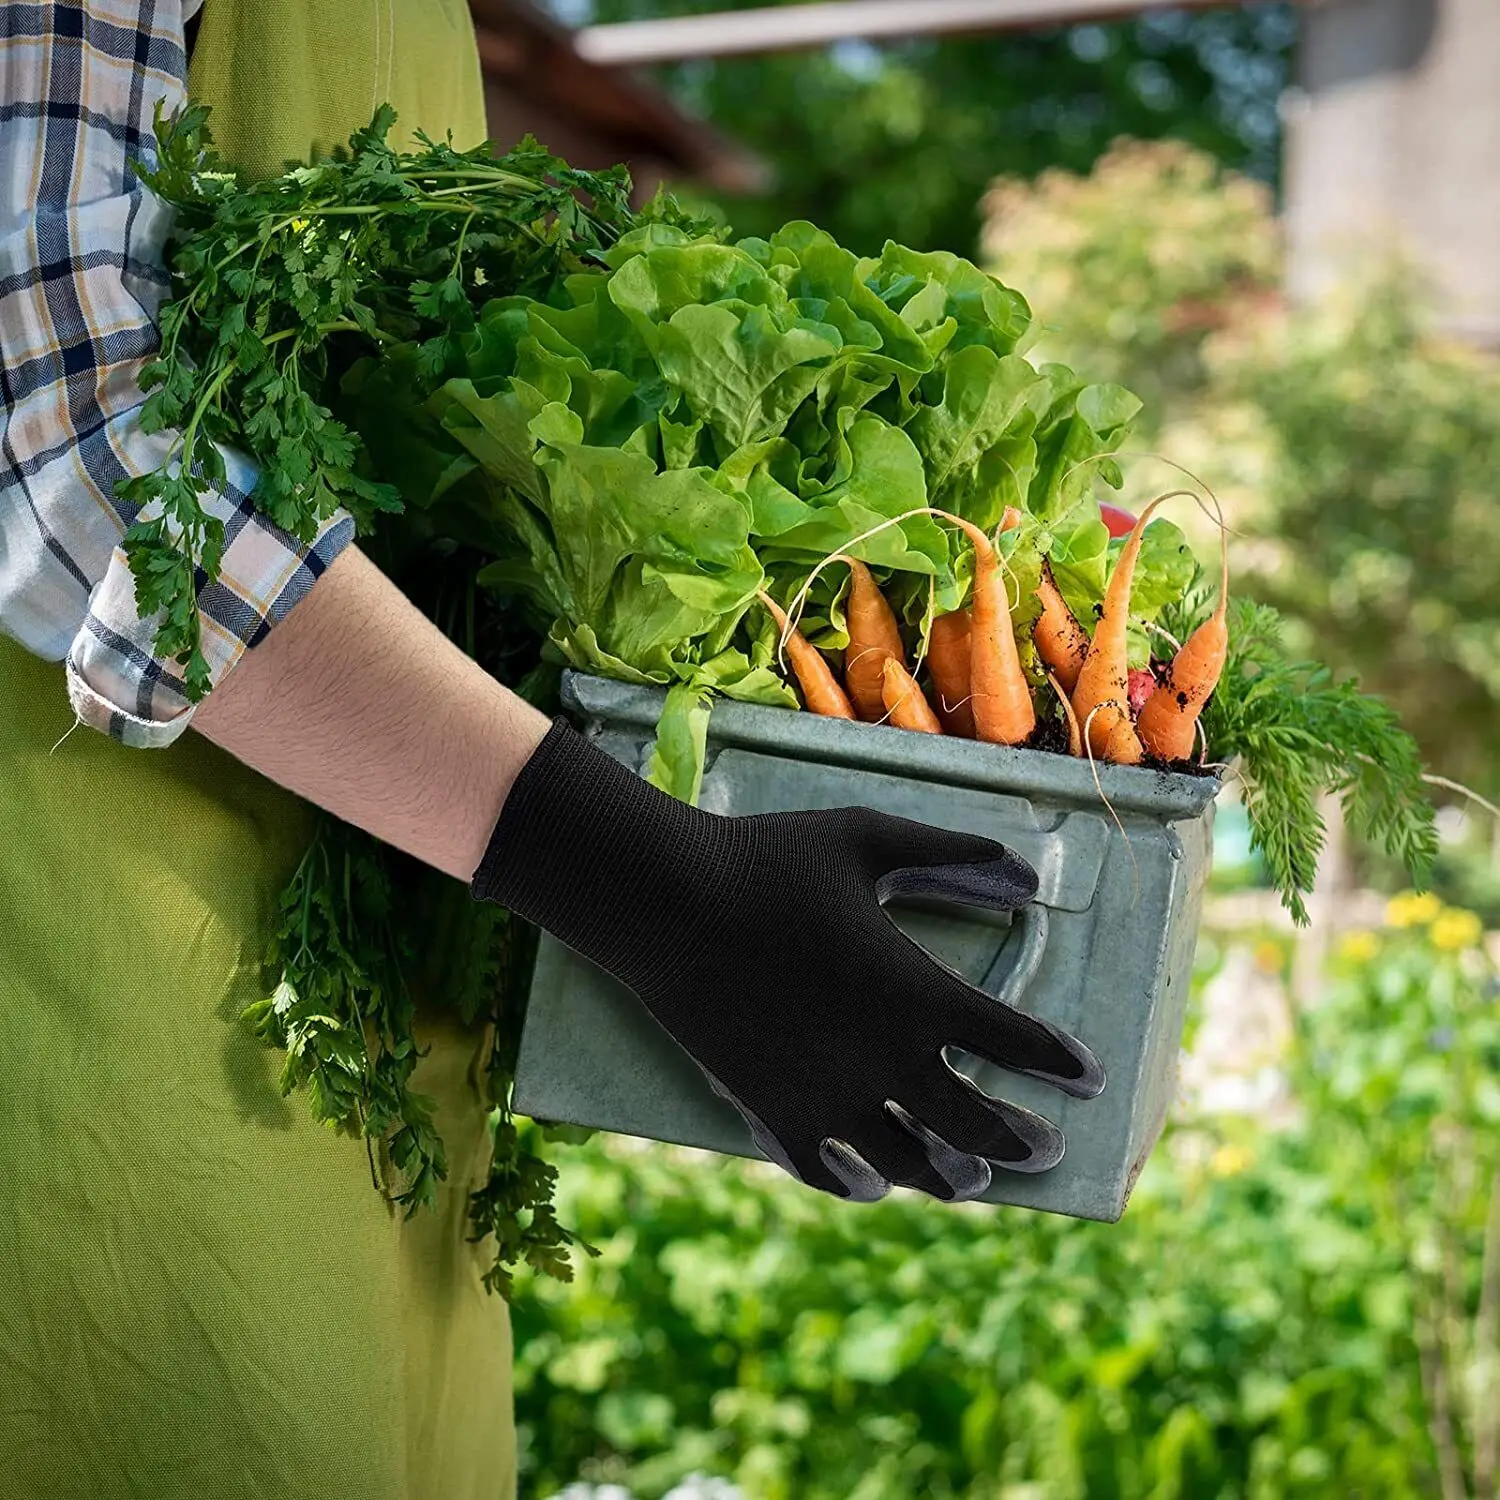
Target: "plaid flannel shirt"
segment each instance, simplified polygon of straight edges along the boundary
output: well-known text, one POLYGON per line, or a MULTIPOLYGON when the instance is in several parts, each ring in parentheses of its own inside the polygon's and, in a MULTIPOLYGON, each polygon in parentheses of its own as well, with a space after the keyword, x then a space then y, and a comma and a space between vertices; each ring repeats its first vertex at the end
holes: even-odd
MULTIPOLYGON (((163 252, 171 214, 133 175, 129 164, 152 149, 152 112, 159 98, 174 106, 185 96, 184 18, 198 7, 190 0, 5 0, 0 5, 0 627, 39 655, 67 662, 68 693, 78 719, 134 746, 164 746, 184 730, 193 711, 176 666, 153 651, 154 623, 137 615, 133 583, 119 543, 136 512, 114 494, 117 481, 158 467, 170 437, 141 432, 139 371, 156 347, 155 315, 168 289, 163 252)), ((228 482, 203 502, 225 522, 226 545, 220 579, 199 589, 204 651, 216 682, 294 606, 353 536, 348 517, 333 517, 309 547, 255 513, 248 498, 256 473, 244 456, 225 451, 228 482)))

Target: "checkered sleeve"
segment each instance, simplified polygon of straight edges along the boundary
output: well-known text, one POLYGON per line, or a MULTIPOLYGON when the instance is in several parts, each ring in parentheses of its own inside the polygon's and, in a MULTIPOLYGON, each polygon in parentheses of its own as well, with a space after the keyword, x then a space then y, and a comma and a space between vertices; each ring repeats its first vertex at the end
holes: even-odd
MULTIPOLYGON (((139 373, 157 345, 156 315, 168 289, 163 257, 170 212, 135 178, 130 164, 152 149, 152 112, 158 99, 172 107, 184 98, 183 0, 6 0, 0 7, 0 627, 41 655, 66 660, 70 699, 80 720, 134 746, 166 745, 184 730, 193 711, 176 664, 154 652, 155 621, 140 619, 120 540, 137 512, 114 492, 118 481, 157 468, 170 438, 141 432, 139 373)), ((333 517, 309 546, 276 527, 251 507, 255 470, 244 456, 225 451, 227 482, 202 502, 225 524, 226 543, 220 579, 199 589, 204 649, 215 683, 301 599, 354 534, 347 515, 333 517)))

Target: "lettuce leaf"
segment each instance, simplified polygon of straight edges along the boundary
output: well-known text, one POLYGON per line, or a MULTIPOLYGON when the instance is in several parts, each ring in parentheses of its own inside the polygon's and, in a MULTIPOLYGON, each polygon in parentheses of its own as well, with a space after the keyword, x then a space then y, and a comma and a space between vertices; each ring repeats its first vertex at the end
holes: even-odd
MULTIPOLYGON (((850 553, 876 568, 892 604, 920 636, 934 611, 957 607, 968 590, 970 552, 960 534, 923 511, 945 508, 993 531, 1008 505, 1026 513, 1025 526, 1005 539, 1023 629, 1044 555, 1070 603, 1091 622, 1112 558, 1092 497, 1096 482, 1119 483, 1114 459, 1139 404, 1118 386, 1089 384, 1061 365, 1036 367, 1020 354, 1033 325, 1026 301, 960 257, 887 244, 878 257, 860 259, 813 225, 797 221, 768 238, 730 242, 657 221, 640 224, 602 254, 603 265, 564 276, 546 300, 499 296, 481 307, 464 339, 464 372, 424 402, 405 396, 396 377, 367 387, 390 431, 379 440, 407 447, 401 472, 425 502, 459 508, 493 557, 480 581, 530 599, 553 617, 552 645, 577 668, 670 688, 650 774, 676 795, 697 795, 712 698, 793 703, 757 593, 769 583, 785 599, 831 554, 850 553)), ((1177 595, 1186 564, 1179 532, 1150 528, 1135 587, 1140 610, 1149 616, 1177 595)), ((810 637, 829 649, 844 644, 844 568, 820 573, 803 618, 810 637)))

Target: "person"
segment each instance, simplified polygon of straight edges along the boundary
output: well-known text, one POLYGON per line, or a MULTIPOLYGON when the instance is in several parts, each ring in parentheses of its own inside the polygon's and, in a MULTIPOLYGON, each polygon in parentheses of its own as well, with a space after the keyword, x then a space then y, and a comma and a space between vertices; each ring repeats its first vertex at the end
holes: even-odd
POLYGON ((949 1199, 983 1192, 993 1163, 1033 1171, 1057 1160, 1062 1138, 1040 1117, 980 1094, 940 1061, 950 1042, 1085 1097, 1104 1085, 1099 1064, 1080 1042, 990 1002, 898 934, 881 902, 904 891, 1009 907, 1035 895, 1035 874, 1000 846, 855 809, 731 820, 672 803, 492 679, 419 614, 359 549, 342 515, 301 544, 254 510, 250 465, 231 451, 212 507, 227 527, 222 578, 199 595, 213 691, 196 707, 138 611, 120 539, 134 517, 115 483, 156 466, 166 439, 141 428, 139 374, 155 345, 169 218, 131 170, 149 151, 156 102, 206 101, 227 162, 256 177, 331 149, 388 99, 402 124, 471 144, 485 137, 483 89, 472 24, 462 0, 318 0, 176 0, 41 0, 0 10, 0 450, 0 1076, 0 1179, 0 1489, 10 1499, 506 1500, 516 1488, 507 1311, 480 1287, 484 1254, 464 1238, 466 1192, 484 1178, 483 1042, 434 1003, 423 1008, 418 1086, 436 1098, 451 1169, 436 1212, 407 1221, 371 1187, 364 1157, 279 1096, 273 1061, 235 1021, 257 995, 276 902, 321 807, 531 918, 626 980, 750 1122, 764 1152, 813 1187, 863 1200, 903 1183, 949 1199))

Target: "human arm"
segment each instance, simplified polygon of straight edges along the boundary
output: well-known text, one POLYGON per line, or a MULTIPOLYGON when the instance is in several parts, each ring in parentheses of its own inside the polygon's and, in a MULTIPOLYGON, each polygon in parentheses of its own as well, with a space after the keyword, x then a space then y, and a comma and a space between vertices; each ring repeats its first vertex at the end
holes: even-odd
POLYGON ((193 725, 200 733, 271 779, 386 842, 461 880, 471 880, 511 784, 547 732, 548 720, 487 674, 425 618, 357 548, 349 548, 299 606, 230 672, 198 709, 193 725))
MULTIPOLYGON (((67 661, 69 695, 79 719, 132 745, 161 746, 183 732, 193 712, 177 664, 155 653, 155 622, 138 618, 134 582, 119 543, 138 513, 115 493, 117 482, 158 468, 170 437, 141 430, 139 376, 159 343, 153 319, 168 287, 162 258, 170 216, 134 176, 132 164, 150 139, 155 102, 181 103, 186 69, 180 0, 62 0, 52 5, 0 7, 0 40, 5 50, 6 110, 0 113, 0 348, 6 377, 0 385, 0 626, 39 655, 67 661)), ((335 515, 305 544, 277 528, 250 505, 255 473, 241 457, 226 452, 226 481, 203 498, 226 532, 220 582, 199 592, 204 651, 215 683, 304 597, 353 537, 349 518, 335 515)))
POLYGON ((196 729, 270 777, 536 922, 626 983, 744 1116, 763 1152, 801 1180, 841 1196, 873 1200, 899 1182, 947 1199, 978 1196, 991 1182, 991 1162, 1011 1170, 1044 1171, 1062 1155, 1062 1134, 1041 1116, 982 1094, 947 1065, 943 1048, 957 1046, 1086 1098, 1103 1087, 1103 1071, 1086 1046, 980 993, 915 947, 885 916, 883 901, 902 893, 1010 909, 1034 898, 1037 878, 1026 863, 993 842, 853 809, 728 819, 690 808, 649 786, 564 725, 548 722, 487 675, 422 617, 357 549, 350 549, 292 615, 233 670, 197 713, 196 729))

